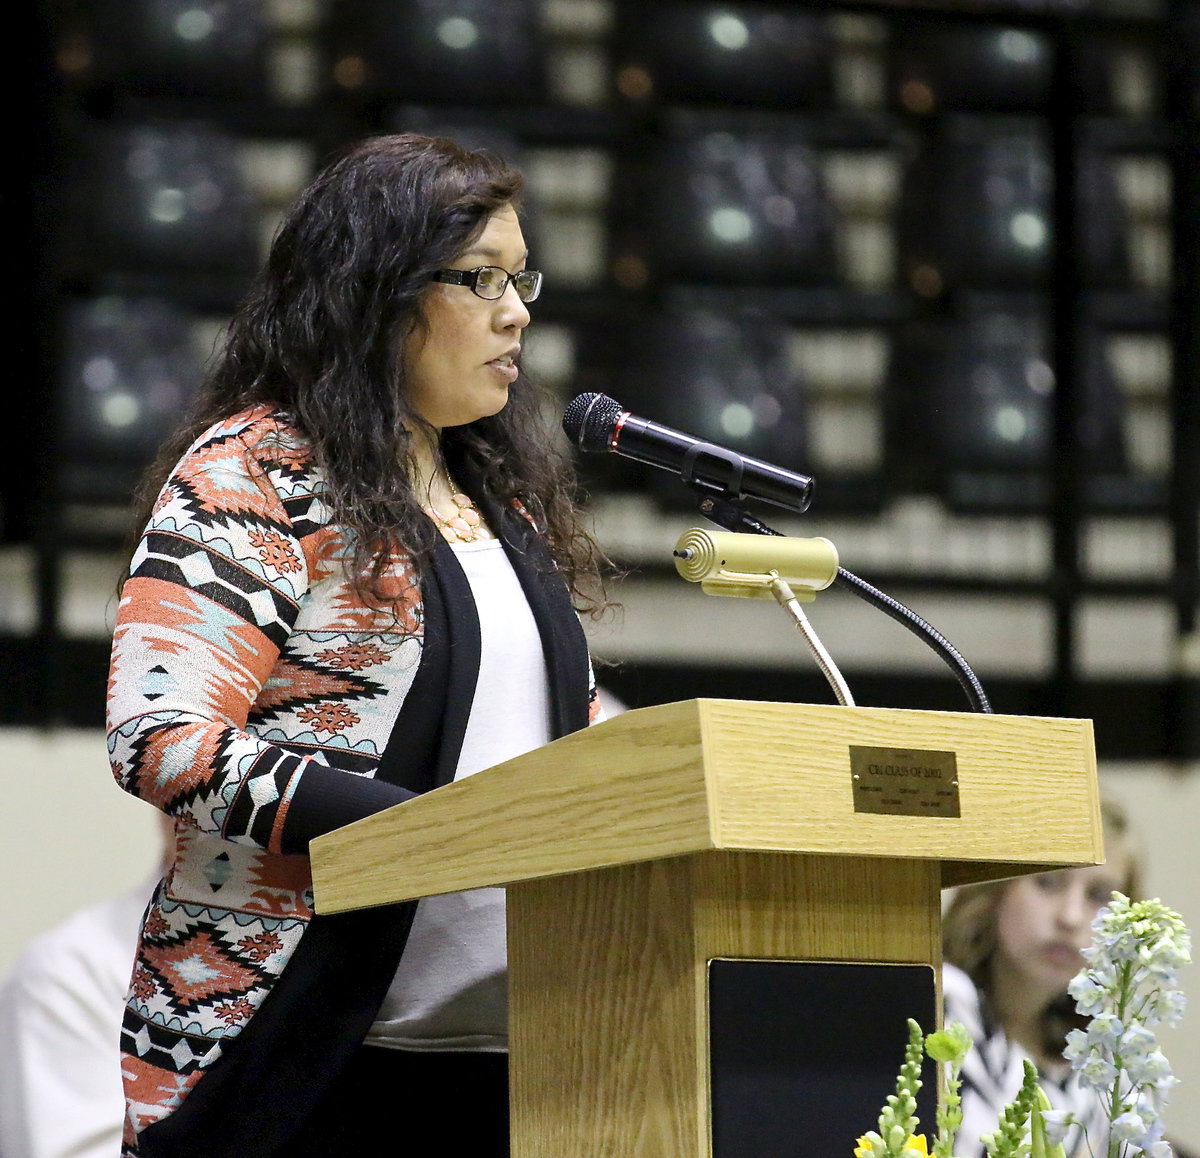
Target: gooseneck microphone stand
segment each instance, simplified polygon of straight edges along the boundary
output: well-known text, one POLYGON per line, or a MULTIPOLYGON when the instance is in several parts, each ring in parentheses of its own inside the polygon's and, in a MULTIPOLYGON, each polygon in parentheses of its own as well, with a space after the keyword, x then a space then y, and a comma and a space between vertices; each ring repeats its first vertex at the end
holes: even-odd
MULTIPOLYGON (((990 714, 993 710, 979 680, 964 658, 942 634, 909 608, 839 565, 834 582, 883 612, 909 630, 935 651, 951 669, 966 694, 973 711, 990 714)), ((776 536, 783 534, 756 518, 736 501, 690 482, 684 482, 700 495, 698 509, 702 515, 727 531, 776 536)))

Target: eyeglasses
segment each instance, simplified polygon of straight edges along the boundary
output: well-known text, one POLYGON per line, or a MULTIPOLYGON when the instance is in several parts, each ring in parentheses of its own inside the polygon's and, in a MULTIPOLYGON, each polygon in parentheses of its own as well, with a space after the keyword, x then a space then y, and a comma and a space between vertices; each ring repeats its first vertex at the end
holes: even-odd
POLYGON ((543 276, 540 271, 526 269, 512 275, 499 266, 481 266, 468 271, 452 270, 442 270, 434 272, 432 280, 443 283, 468 286, 478 297, 487 300, 496 300, 502 297, 511 280, 520 300, 527 303, 535 300, 540 293, 543 276))

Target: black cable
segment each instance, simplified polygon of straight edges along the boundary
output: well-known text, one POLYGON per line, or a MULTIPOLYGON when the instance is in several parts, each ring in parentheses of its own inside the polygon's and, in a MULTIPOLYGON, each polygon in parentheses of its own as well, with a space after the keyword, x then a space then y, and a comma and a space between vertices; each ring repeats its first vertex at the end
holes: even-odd
POLYGON ((988 698, 975 674, 962 656, 936 629, 907 607, 844 568, 839 567, 835 580, 856 595, 873 605, 916 634, 947 662, 966 693, 974 711, 991 714, 992 709, 988 698))

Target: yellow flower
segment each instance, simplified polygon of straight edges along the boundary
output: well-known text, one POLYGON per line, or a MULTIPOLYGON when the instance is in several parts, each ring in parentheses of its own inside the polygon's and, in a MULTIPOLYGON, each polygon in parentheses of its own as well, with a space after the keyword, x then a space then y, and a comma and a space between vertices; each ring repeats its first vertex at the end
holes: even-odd
MULTIPOLYGON (((909 1136, 905 1144, 902 1158, 928 1158, 928 1152, 926 1138, 922 1135, 909 1136)), ((873 1140, 877 1139, 882 1147, 882 1141, 877 1134, 863 1135, 857 1140, 857 1144, 854 1154, 854 1158, 874 1158, 883 1151, 874 1147, 873 1140)))

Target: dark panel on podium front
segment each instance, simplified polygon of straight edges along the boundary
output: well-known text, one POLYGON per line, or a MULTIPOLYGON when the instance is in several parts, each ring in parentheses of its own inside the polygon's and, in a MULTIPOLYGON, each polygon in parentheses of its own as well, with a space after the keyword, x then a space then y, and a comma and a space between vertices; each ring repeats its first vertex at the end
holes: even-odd
MULTIPOLYGON (((894 1088, 908 1038, 907 1020, 912 1017, 927 1033, 936 1026, 935 971, 930 965, 911 965, 717 959, 709 963, 709 995, 713 1158, 793 1158, 798 1154, 851 1154, 856 1137, 877 1127, 880 1112, 894 1088)), ((936 1076, 932 1062, 925 1060, 917 1113, 926 1131, 935 1128, 936 1076)))

